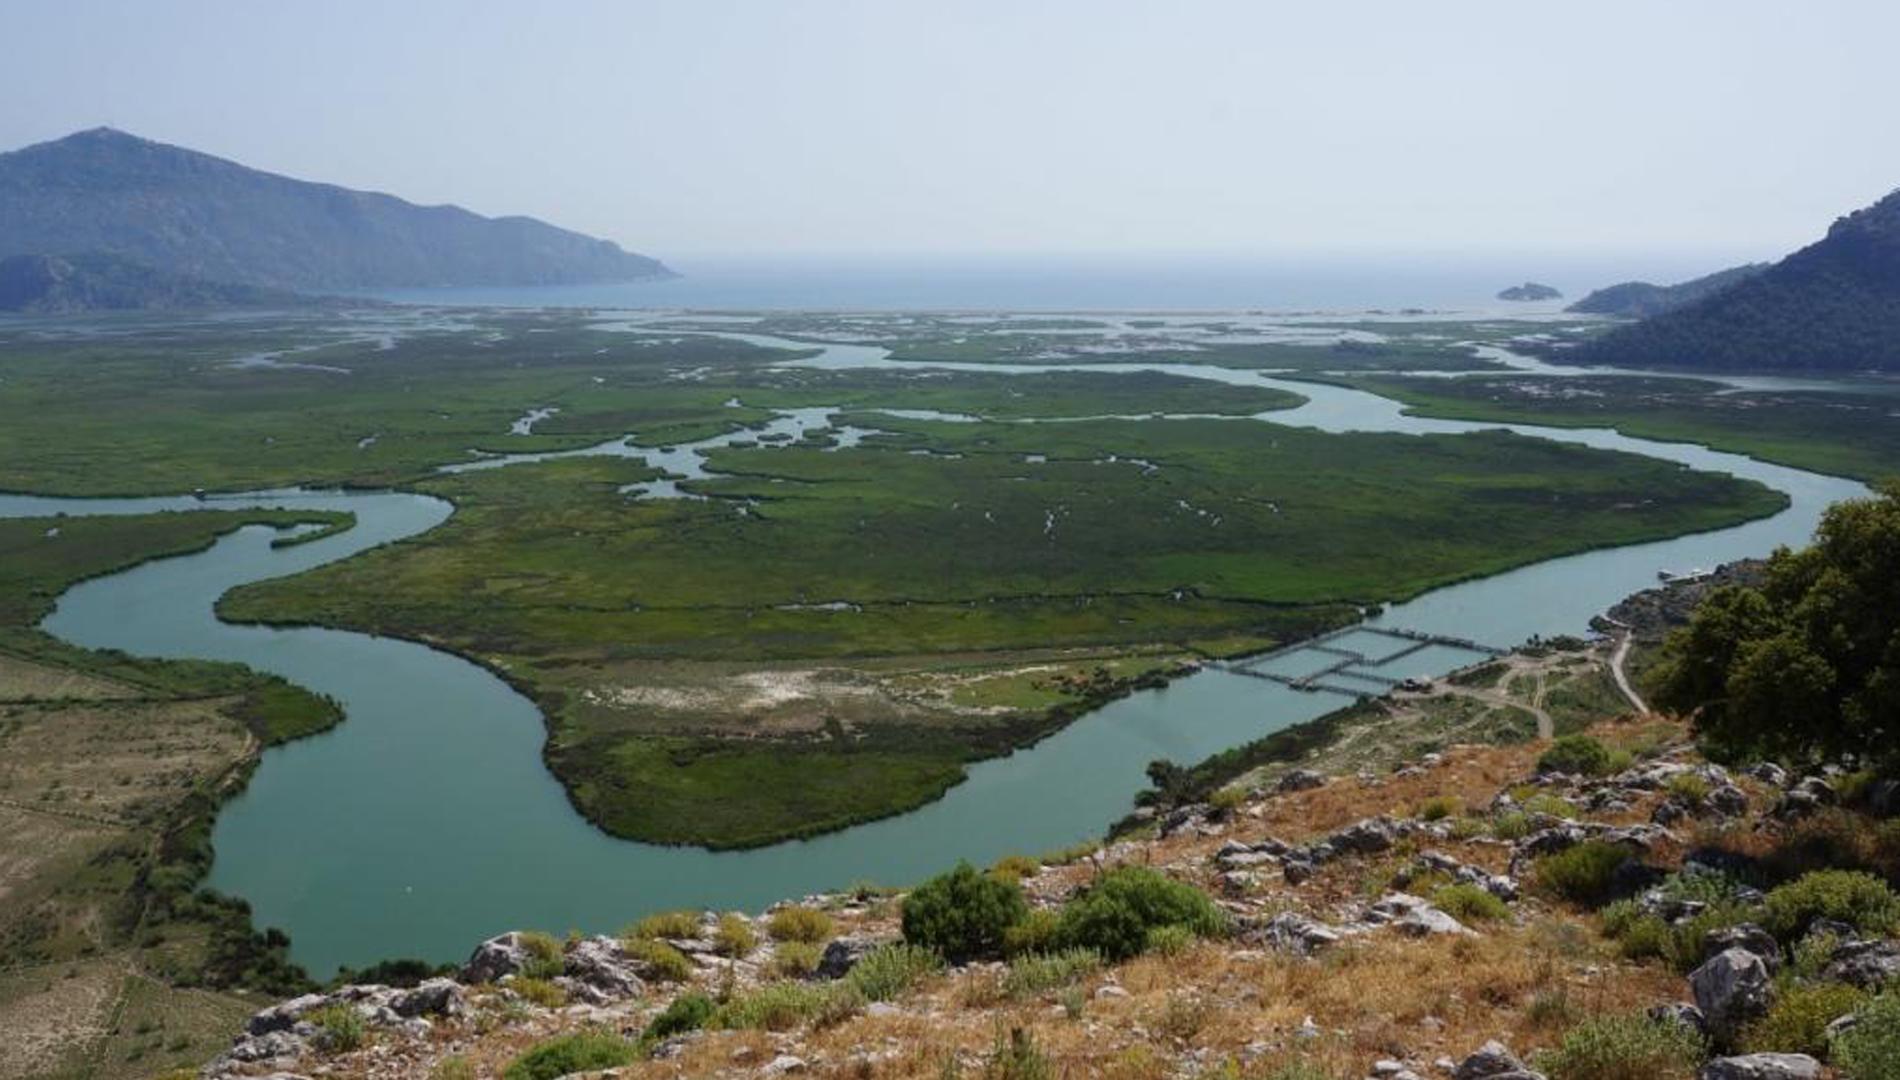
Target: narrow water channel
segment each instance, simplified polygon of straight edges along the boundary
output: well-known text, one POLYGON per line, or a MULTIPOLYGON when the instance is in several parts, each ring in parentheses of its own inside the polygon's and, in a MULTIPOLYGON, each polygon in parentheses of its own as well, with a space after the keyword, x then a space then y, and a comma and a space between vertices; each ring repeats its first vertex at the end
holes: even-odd
MULTIPOLYGON (((349 719, 335 731, 267 752, 250 787, 220 814, 211 886, 251 901, 258 924, 290 931, 294 957, 317 975, 398 955, 457 960, 480 938, 514 927, 611 931, 652 910, 675 907, 757 908, 771 901, 866 880, 906 884, 965 857, 981 865, 1010 852, 1036 853, 1094 836, 1127 810, 1153 758, 1189 762, 1336 708, 1342 700, 1212 670, 1098 709, 1031 749, 980 764, 942 800, 900 817, 759 850, 721 854, 609 838, 575 813, 539 758, 545 730, 534 706, 493 675, 457 657, 416 644, 343 631, 229 626, 213 617, 215 599, 237 585, 298 572, 433 528, 452 512, 446 502, 414 494, 283 491, 215 498, 207 505, 342 508, 358 515, 354 530, 303 545, 273 550, 271 529, 246 527, 206 550, 80 584, 63 595, 44 628, 81 646, 242 662, 341 700, 349 719)), ((1533 634, 1581 633, 1591 615, 1655 581, 1656 570, 1708 566, 1806 540, 1827 503, 1866 494, 1863 485, 1691 446, 1630 438, 1611 432, 1507 425, 1520 433, 1642 454, 1758 480, 1791 496, 1782 514, 1727 530, 1557 559, 1423 595, 1380 616, 1385 623, 1509 646, 1533 634)), ((1167 365, 1164 370, 1231 383, 1282 387, 1309 398, 1306 405, 1259 419, 1335 431, 1464 432, 1504 426, 1407 418, 1395 402, 1355 390, 1297 383, 1225 368, 1167 365)), ((0 517, 131 513, 206 506, 190 498, 66 499, 0 495, 0 517)), ((889 366, 885 349, 837 344, 804 364, 827 367, 889 366)), ((761 346, 810 349, 812 344, 734 333, 761 346)), ((1065 365, 982 366, 982 371, 1052 370, 1065 365)), ((669 467, 689 465, 693 447, 677 447, 669 467)), ((1091 371, 1150 370, 1149 365, 1089 365, 1091 371)), ((630 452, 618 442, 596 452, 630 452)))

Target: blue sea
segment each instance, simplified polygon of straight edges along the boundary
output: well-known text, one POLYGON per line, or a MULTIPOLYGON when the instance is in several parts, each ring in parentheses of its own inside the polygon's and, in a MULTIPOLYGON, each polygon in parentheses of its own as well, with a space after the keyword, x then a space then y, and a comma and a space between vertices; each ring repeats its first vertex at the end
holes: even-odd
POLYGON ((1747 260, 1745 255, 1536 256, 1232 259, 1103 256, 1055 258, 666 259, 680 277, 666 280, 594 285, 386 290, 372 295, 388 300, 430 304, 690 309, 1013 311, 1221 311, 1304 312, 1422 309, 1529 314, 1552 311, 1596 288, 1632 278, 1670 284, 1747 260), (1530 280, 1554 285, 1567 299, 1546 304, 1514 304, 1494 299, 1498 290, 1530 280))

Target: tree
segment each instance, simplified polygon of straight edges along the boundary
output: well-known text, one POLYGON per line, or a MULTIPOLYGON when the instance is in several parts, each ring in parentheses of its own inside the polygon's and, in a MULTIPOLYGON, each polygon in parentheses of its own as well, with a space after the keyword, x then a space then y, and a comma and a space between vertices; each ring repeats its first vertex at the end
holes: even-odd
POLYGON ((1900 765, 1900 529, 1900 484, 1888 483, 1876 498, 1838 503, 1825 513, 1814 544, 1801 551, 1777 550, 1760 588, 1730 586, 1715 590, 1699 606, 1689 625, 1670 636, 1652 684, 1658 704, 1694 715, 1698 731, 1712 748, 1732 756, 1769 756, 1805 762, 1849 755, 1875 764, 1900 765))

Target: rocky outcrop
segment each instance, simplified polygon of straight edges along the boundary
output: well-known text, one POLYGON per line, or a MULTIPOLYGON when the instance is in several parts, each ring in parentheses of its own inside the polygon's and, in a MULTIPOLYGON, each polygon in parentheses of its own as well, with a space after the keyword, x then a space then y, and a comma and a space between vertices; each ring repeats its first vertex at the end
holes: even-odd
POLYGON ((1706 1018, 1711 1035, 1719 1042, 1725 1043, 1733 1039, 1743 1025, 1765 1013, 1773 1003, 1774 989, 1767 964, 1761 956, 1741 948, 1729 948, 1709 960, 1690 974, 1689 979, 1696 1003, 1706 1018))
POLYGON ((1533 1072, 1502 1043, 1492 1040, 1460 1062, 1452 1072, 1453 1080, 1543 1080, 1542 1074, 1533 1072))
POLYGON ((1821 1063, 1806 1054, 1758 1053, 1744 1056, 1715 1059, 1703 1067, 1699 1074, 1699 1080, 1817 1080, 1821 1075, 1821 1063))

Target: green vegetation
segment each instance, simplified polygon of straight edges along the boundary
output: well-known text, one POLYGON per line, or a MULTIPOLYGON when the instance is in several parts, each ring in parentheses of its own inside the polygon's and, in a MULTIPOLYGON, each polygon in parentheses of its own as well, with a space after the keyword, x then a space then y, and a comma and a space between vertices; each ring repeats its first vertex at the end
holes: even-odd
POLYGON ((1001 992, 1009 1000, 1025 1000, 1067 987, 1096 972, 1102 967, 1102 958, 1097 952, 1083 948, 1072 948, 1051 952, 1037 952, 1019 956, 1011 961, 1001 983, 1001 992))
POLYGON ((636 938, 625 943, 625 948, 630 955, 643 962, 649 977, 661 982, 683 982, 689 979, 695 970, 693 963, 681 950, 663 941, 644 938, 636 938))
POLYGON ((1601 906, 1613 898, 1618 871, 1632 859, 1629 852, 1620 846, 1602 841, 1591 840, 1539 859, 1535 867, 1535 877, 1539 887, 1560 898, 1586 906, 1601 906))
POLYGON ((835 934, 833 919, 822 911, 812 908, 794 905, 782 907, 772 912, 767 923, 767 933, 777 942, 801 942, 815 945, 822 944, 835 934))
POLYGON ((720 916, 713 934, 714 949, 721 955, 733 958, 749 955, 758 946, 758 936, 747 919, 735 913, 727 913, 720 916))
POLYGON ((1764 926, 1782 940, 1793 941, 1819 918, 1848 924, 1863 933, 1881 935, 1900 927, 1900 896, 1885 882, 1870 874, 1848 870, 1820 870, 1769 891, 1764 905, 1764 926))
POLYGON ((789 981, 773 982, 737 995, 720 1007, 713 1020, 716 1025, 723 1028, 783 1031, 805 1024, 824 1026, 846 1018, 863 1007, 865 999, 859 988, 847 980, 817 983, 789 981))
POLYGON ((850 969, 845 978, 868 1001, 886 1001, 898 996, 926 977, 940 970, 945 962, 936 951, 907 944, 888 944, 880 947, 864 956, 850 969))
POLYGON ((711 997, 703 993, 689 992, 676 996, 663 1011, 653 1018, 642 1032, 640 1040, 643 1045, 652 1045, 672 1036, 703 1028, 713 1019, 718 1007, 711 997))
POLYGON ((1455 379, 1365 375, 1327 378, 1403 401, 1417 415, 1484 422, 1521 423, 1563 427, 1607 427, 1635 437, 1695 443, 1800 468, 1871 481, 1900 474, 1900 422, 1894 418, 1895 390, 1884 383, 1867 383, 1864 389, 1726 391, 1721 384, 1697 379, 1638 376, 1593 376, 1485 375, 1455 379))
POLYGON ((635 1047, 624 1038, 605 1030, 590 1030, 550 1039, 538 1044, 512 1061, 503 1073, 504 1080, 549 1080, 587 1070, 612 1068, 632 1063, 637 1058, 635 1047))
POLYGON ((1825 1060, 1830 1052, 1826 1029, 1834 1020, 1852 1013, 1871 996, 1864 991, 1838 982, 1792 986, 1782 990, 1767 1013, 1750 1024, 1741 1034, 1739 1044, 1745 1052, 1803 1053, 1825 1060))
POLYGON ((1466 883, 1445 885, 1433 891, 1429 899, 1432 904, 1463 922, 1490 922, 1510 919, 1510 910, 1506 903, 1480 885, 1466 883))
POLYGON ((1588 776, 1604 776, 1629 766, 1630 755, 1616 753, 1591 736, 1574 734, 1560 737, 1539 758, 1537 767, 1541 770, 1588 776))
POLYGON ((902 909, 903 936, 907 942, 936 951, 955 963, 1001 954, 1008 930, 1023 919, 1028 911, 1019 885, 978 871, 966 862, 960 862, 957 867, 920 885, 905 898, 902 909))
POLYGON ((1900 991, 1889 990, 1856 1012, 1857 1025, 1836 1039, 1833 1046, 1833 1062, 1849 1080, 1875 1080, 1900 1074, 1900 991))
POLYGON ((330 1053, 346 1053, 360 1048, 364 1043, 366 1026, 362 1016, 352 1004, 334 1004, 315 1011, 307 1018, 318 1030, 317 1043, 324 1051, 330 1053))
POLYGON ((651 938, 686 939, 696 938, 700 931, 700 913, 689 911, 671 911, 651 914, 639 920, 629 932, 628 936, 644 939, 651 938))
POLYGON ((1592 1018, 1565 1033, 1557 1048, 1536 1055, 1533 1065, 1554 1080, 1692 1080, 1707 1052, 1702 1042, 1684 1026, 1656 1021, 1638 1014, 1592 1018))
POLYGON ((1141 953, 1149 946, 1149 934, 1159 927, 1179 926, 1198 936, 1211 937, 1226 932, 1226 917, 1202 891, 1146 867, 1122 866, 1106 872, 1063 908, 1058 936, 1065 947, 1090 949, 1108 960, 1120 961, 1141 953))
POLYGON ((1878 498, 1837 503, 1825 512, 1814 545, 1797 552, 1781 550, 1771 558, 1763 587, 1723 586, 1703 599, 1688 626, 1671 634, 1650 682, 1658 704, 1692 715, 1710 752, 1726 759, 1749 755, 1806 762, 1847 758, 1873 764, 1900 764, 1900 744, 1892 736, 1900 704, 1900 540, 1900 486, 1888 486, 1878 498))

